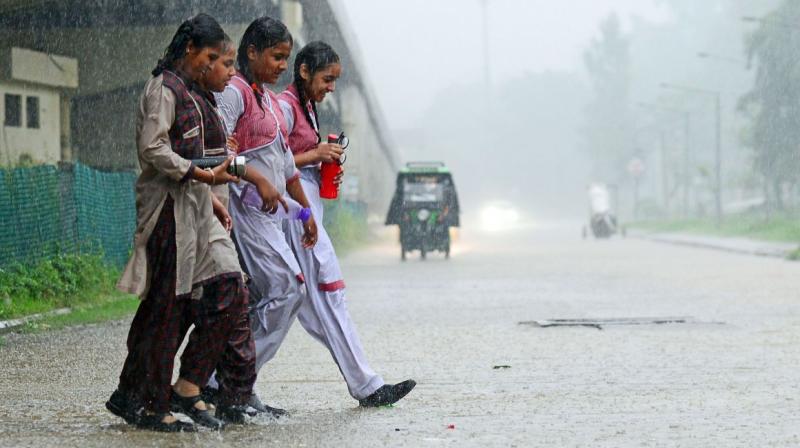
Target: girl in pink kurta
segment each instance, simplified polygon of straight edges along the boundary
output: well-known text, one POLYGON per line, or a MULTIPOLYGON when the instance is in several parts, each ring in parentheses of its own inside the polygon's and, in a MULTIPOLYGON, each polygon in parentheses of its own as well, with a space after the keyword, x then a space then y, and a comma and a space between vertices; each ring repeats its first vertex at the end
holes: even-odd
POLYGON ((387 385, 369 366, 361 343, 347 308, 345 297, 345 284, 332 243, 322 224, 324 207, 320 198, 320 163, 338 160, 342 154, 342 148, 338 145, 320 142, 316 103, 323 100, 326 94, 334 91, 335 83, 341 72, 339 58, 330 46, 322 42, 311 42, 297 54, 294 67, 294 82, 278 96, 289 131, 289 145, 294 155, 295 163, 300 169, 302 186, 309 201, 318 226, 318 242, 311 251, 303 247, 303 228, 295 221, 285 221, 284 226, 307 283, 308 298, 302 302, 298 315, 301 325, 316 339, 327 347, 346 381, 350 394, 363 406, 380 406, 396 402, 412 390, 416 383, 411 379, 394 385, 387 385))
MULTIPOLYGON (((276 97, 266 86, 276 82, 281 72, 287 68, 287 61, 292 49, 292 38, 284 24, 269 17, 262 17, 252 22, 242 37, 237 56, 238 71, 227 88, 216 99, 227 130, 238 142, 238 154, 247 158, 247 170, 260 173, 283 195, 287 194, 306 208, 308 204, 299 182, 299 174, 286 141, 286 124, 276 97)), ((259 208, 244 200, 245 188, 251 187, 247 181, 230 185, 229 209, 233 223, 233 234, 245 269, 250 277, 250 322, 255 344, 257 371, 274 356, 286 335, 304 296, 303 275, 283 232, 281 219, 268 210, 275 207, 259 208)), ((315 222, 312 217, 301 226, 303 246, 312 247, 317 238, 315 222)), ((264 405, 254 393, 249 405, 258 410, 277 416, 284 414, 283 410, 264 405)), ((209 383, 211 389, 216 388, 216 380, 209 383)))

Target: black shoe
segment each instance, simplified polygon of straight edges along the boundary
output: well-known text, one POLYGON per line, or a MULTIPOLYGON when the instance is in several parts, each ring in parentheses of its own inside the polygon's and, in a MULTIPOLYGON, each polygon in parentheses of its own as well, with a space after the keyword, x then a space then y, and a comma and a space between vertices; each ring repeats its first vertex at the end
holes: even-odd
POLYGON ((227 406, 218 404, 216 409, 215 416, 217 419, 221 420, 227 424, 237 424, 241 425, 246 423, 247 411, 248 406, 241 405, 235 406, 227 406))
POLYGON ((220 430, 224 428, 225 424, 224 422, 216 418, 207 410, 200 410, 195 405, 199 402, 203 401, 201 395, 190 397, 182 397, 173 391, 170 398, 170 404, 172 411, 184 414, 192 419, 196 424, 216 430, 220 430))
POLYGON ((266 414, 274 418, 278 418, 288 416, 288 412, 284 409, 276 408, 263 404, 255 393, 253 393, 247 403, 248 409, 247 411, 248 415, 253 416, 260 414, 266 414), (251 409, 256 412, 250 412, 251 409))
POLYGON ((141 406, 133 399, 126 394, 117 389, 112 394, 108 401, 105 404, 106 408, 115 415, 123 419, 129 424, 137 424, 140 416, 139 413, 141 406))
POLYGON ((156 414, 152 415, 140 415, 136 424, 138 428, 150 430, 158 432, 197 432, 195 425, 177 420, 171 423, 167 423, 163 422, 163 419, 170 414, 156 414))
POLYGON ((378 407, 392 404, 398 401, 408 394, 416 385, 415 380, 407 380, 394 385, 389 385, 387 384, 381 387, 369 396, 363 399, 359 400, 359 405, 363 407, 378 407))

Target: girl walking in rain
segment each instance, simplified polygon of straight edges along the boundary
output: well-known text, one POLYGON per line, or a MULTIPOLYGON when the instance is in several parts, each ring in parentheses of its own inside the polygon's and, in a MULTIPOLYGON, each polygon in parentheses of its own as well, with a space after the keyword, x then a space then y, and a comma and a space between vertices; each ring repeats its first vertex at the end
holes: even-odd
MULTIPOLYGON (((239 180, 226 172, 230 159, 217 168, 206 170, 196 167, 190 160, 206 156, 215 148, 224 147, 224 135, 214 113, 197 89, 197 84, 221 56, 226 36, 216 20, 206 14, 200 14, 182 23, 146 85, 137 109, 136 136, 141 173, 136 182, 137 222, 133 253, 118 284, 120 289, 143 298, 132 323, 127 341, 128 351, 118 388, 105 405, 111 412, 140 427, 164 432, 195 431, 194 425, 178 421, 170 412, 170 407, 177 407, 201 425, 219 429, 223 422, 211 416, 200 396, 200 389, 217 365, 222 397, 232 407, 218 406, 217 416, 222 416, 250 394, 255 377, 252 335, 240 326, 247 314, 248 295, 234 246, 221 222, 229 218, 219 201, 213 200, 210 186, 239 180), (180 377, 173 387, 171 383, 175 356, 189 319, 196 325, 181 359, 180 377), (239 358, 220 363, 231 347, 234 340, 239 358)), ((265 201, 276 199, 276 193, 261 185, 259 191, 265 201)))
POLYGON ((308 44, 297 54, 294 65, 294 82, 278 96, 289 130, 288 142, 301 173, 301 184, 317 220, 319 239, 313 250, 307 250, 303 243, 303 230, 297 222, 285 222, 288 237, 306 280, 308 296, 299 308, 298 319, 306 331, 328 348, 347 384, 351 396, 359 401, 361 406, 379 406, 393 403, 401 399, 413 389, 416 383, 411 379, 394 385, 387 384, 370 367, 346 305, 345 285, 337 257, 330 239, 323 226, 323 205, 320 196, 320 163, 338 161, 344 153, 340 145, 321 142, 320 138, 316 104, 335 90, 335 84, 341 73, 339 57, 328 44, 317 41, 308 44))
MULTIPOLYGON (((283 23, 269 17, 261 17, 250 24, 240 42, 237 58, 238 72, 217 100, 227 131, 237 139, 239 155, 246 156, 248 169, 263 173, 281 194, 287 193, 304 207, 309 206, 299 182, 299 174, 286 142, 286 125, 276 97, 265 85, 275 83, 286 69, 293 43, 292 36, 283 23)), ((246 270, 250 277, 251 305, 250 322, 256 348, 256 372, 273 357, 286 335, 304 296, 303 275, 283 232, 280 218, 273 214, 277 208, 272 203, 260 209, 247 204, 243 199, 247 183, 231 184, 229 206, 233 224, 234 237, 246 270)), ((302 244, 308 249, 316 243, 318 233, 312 217, 302 225, 302 244)), ((277 416, 284 415, 285 411, 264 405, 254 393, 249 404, 257 410, 277 416)), ((218 386, 213 378, 209 385, 211 391, 218 386)))

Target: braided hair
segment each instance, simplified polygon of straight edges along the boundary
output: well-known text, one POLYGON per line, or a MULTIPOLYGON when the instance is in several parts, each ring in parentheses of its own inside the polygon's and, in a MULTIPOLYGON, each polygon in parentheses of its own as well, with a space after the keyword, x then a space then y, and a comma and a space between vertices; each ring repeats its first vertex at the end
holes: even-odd
POLYGON ((261 103, 260 89, 249 66, 248 49, 252 45, 258 53, 266 49, 273 47, 281 43, 286 42, 293 45, 293 38, 287 27, 280 21, 268 16, 263 16, 254 20, 245 31, 242 37, 238 48, 237 57, 237 67, 239 71, 256 93, 256 97, 258 100, 259 107, 263 110, 263 106, 261 103))
POLYGON ((169 45, 165 51, 163 56, 158 62, 155 68, 151 72, 153 76, 158 76, 165 70, 173 70, 178 62, 185 56, 188 45, 191 43, 198 48, 203 48, 215 46, 224 40, 226 36, 222 28, 214 18, 204 13, 200 13, 193 17, 188 19, 181 24, 169 45))
MULTIPOLYGON (((317 126, 314 126, 314 122, 306 105, 309 100, 306 97, 306 83, 311 81, 315 74, 333 64, 340 62, 339 56, 327 43, 320 41, 312 41, 302 48, 296 56, 294 64, 294 78, 293 82, 298 92, 300 104, 309 123, 315 130, 319 144, 321 138, 317 126), (305 64, 309 73, 309 81, 304 80, 301 75, 301 66, 305 64)), ((314 115, 318 117, 316 101, 310 100, 314 115)))

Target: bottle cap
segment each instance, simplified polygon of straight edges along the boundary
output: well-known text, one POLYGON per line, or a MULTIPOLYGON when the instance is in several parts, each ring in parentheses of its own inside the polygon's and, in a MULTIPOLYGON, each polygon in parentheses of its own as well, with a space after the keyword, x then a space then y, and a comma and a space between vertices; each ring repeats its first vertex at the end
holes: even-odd
POLYGON ((336 134, 329 134, 327 138, 328 143, 334 143, 338 142, 339 138, 340 137, 336 134))

